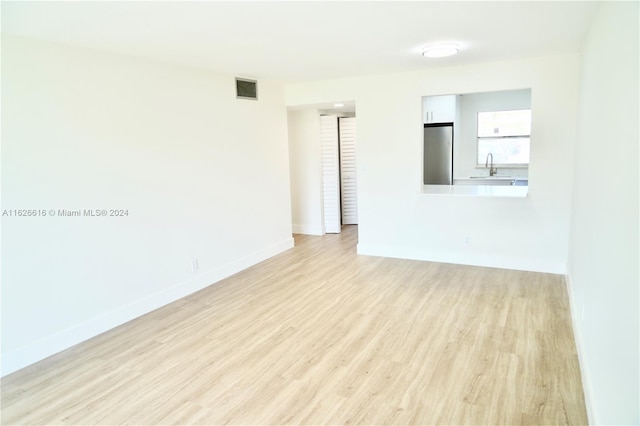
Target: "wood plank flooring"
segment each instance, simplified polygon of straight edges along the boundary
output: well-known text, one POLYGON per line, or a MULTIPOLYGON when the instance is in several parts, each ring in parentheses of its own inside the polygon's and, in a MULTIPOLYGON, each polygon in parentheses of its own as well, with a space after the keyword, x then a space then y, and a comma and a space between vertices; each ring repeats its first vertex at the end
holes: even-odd
POLYGON ((297 236, 295 248, 205 289, 2 379, 2 424, 511 424, 587 424, 586 413, 563 276, 556 275, 374 257, 356 256, 357 227, 350 226, 341 235, 297 236))

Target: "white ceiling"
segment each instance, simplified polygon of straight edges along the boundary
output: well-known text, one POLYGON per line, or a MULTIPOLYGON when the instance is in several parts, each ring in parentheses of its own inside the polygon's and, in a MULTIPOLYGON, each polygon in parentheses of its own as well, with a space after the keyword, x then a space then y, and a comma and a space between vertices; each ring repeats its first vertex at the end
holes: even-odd
POLYGON ((287 80, 308 80, 423 69, 431 67, 577 52, 598 6, 597 2, 571 1, 567 2, 539 1, 528 2, 442 1, 270 2, 145 1, 131 2, 126 1, 12 2, 2 1, 2 32, 156 59, 163 61, 210 69, 222 73, 248 77, 287 80), (458 56, 441 59, 426 59, 419 54, 421 46, 436 41, 457 41, 463 47, 458 56))

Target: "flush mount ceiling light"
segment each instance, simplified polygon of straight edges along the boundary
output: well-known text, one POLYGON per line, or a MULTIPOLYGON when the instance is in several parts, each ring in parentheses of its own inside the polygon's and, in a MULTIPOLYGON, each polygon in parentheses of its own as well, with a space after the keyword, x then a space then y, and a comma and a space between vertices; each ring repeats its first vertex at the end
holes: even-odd
POLYGON ((425 46, 422 50, 422 55, 426 57, 433 58, 438 58, 442 57, 451 56, 457 54, 459 50, 459 45, 455 43, 441 43, 425 46))
POLYGON ((344 104, 342 103, 336 103, 335 102, 334 107, 339 108, 344 107, 344 104))

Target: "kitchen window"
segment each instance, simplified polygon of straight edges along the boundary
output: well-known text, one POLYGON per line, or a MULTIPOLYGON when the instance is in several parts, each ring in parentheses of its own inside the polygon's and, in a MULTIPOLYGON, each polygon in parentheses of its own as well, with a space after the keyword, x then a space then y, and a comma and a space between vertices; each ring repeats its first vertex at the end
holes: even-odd
POLYGON ((493 155, 493 164, 505 166, 528 166, 529 162, 531 123, 531 109, 500 111, 478 112, 477 117, 477 166, 485 166, 488 153, 493 155))

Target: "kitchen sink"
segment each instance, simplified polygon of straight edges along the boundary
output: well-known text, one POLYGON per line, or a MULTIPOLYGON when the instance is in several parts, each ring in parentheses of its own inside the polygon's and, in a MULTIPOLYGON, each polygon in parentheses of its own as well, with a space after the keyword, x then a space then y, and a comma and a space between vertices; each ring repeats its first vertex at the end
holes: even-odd
POLYGON ((497 179, 503 179, 505 180, 514 179, 513 177, 505 176, 471 176, 470 179, 488 179, 492 180, 497 179))

